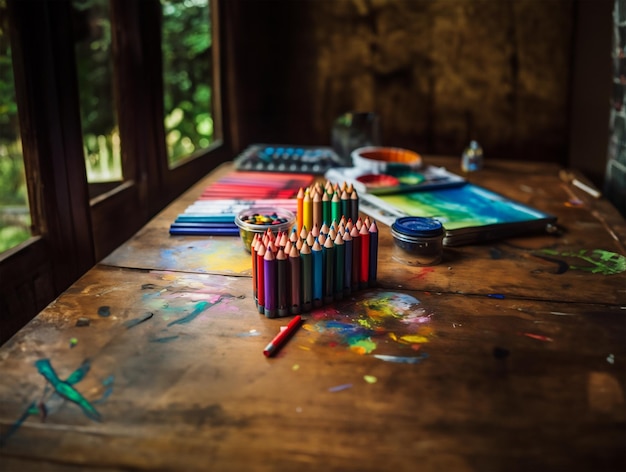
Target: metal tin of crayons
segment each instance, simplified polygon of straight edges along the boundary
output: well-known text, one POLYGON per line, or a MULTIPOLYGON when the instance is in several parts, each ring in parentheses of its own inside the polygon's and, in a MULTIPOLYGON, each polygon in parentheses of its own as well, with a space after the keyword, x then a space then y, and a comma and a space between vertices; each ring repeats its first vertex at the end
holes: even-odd
POLYGON ((394 239, 395 247, 393 255, 394 260, 410 265, 424 266, 435 265, 441 262, 443 254, 443 241, 445 234, 444 228, 440 221, 432 218, 416 217, 400 217, 391 225, 391 232, 394 239))

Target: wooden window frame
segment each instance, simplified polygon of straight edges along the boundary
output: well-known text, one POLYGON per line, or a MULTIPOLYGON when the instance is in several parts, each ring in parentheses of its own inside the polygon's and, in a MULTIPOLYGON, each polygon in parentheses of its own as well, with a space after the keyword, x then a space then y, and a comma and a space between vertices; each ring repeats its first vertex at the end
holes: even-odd
MULTIPOLYGON (((114 75, 117 83, 115 98, 121 137, 124 181, 102 194, 90 199, 85 169, 71 18, 70 0, 50 2, 31 2, 8 0, 12 52, 25 165, 34 236, 20 245, 0 255, 0 343, 4 342, 64 290, 101 259, 126 240, 167 204, 217 165, 232 158, 231 130, 235 129, 219 99, 216 105, 217 129, 223 136, 213 146, 173 169, 168 169, 163 118, 163 90, 160 46, 161 8, 159 0, 136 2, 111 0, 114 75)), ((231 75, 232 66, 224 53, 223 31, 220 27, 226 9, 224 0, 211 0, 213 24, 213 59, 217 64, 214 85, 217 97, 233 98, 223 86, 231 75)))

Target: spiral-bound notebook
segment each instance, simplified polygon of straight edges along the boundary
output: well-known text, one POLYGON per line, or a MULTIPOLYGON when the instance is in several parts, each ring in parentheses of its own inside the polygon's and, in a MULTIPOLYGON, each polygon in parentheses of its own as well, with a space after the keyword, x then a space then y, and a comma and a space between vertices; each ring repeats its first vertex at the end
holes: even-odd
POLYGON ((442 223, 446 232, 443 245, 454 246, 470 244, 528 233, 546 231, 556 223, 556 217, 540 211, 477 185, 466 182, 458 186, 382 195, 360 194, 360 210, 380 222, 390 225, 400 216, 419 216, 436 218, 442 223))

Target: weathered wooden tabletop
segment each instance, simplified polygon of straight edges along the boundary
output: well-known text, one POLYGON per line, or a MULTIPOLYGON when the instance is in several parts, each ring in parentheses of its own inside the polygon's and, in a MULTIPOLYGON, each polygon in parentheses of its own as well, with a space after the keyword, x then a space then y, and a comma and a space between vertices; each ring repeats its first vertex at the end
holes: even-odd
MULTIPOLYGON (((446 249, 442 263, 431 267, 405 266, 393 259, 390 228, 380 224, 378 286, 306 314, 304 324, 275 358, 265 358, 261 351, 288 319, 268 319, 257 313, 251 293, 250 258, 236 237, 169 237, 168 226, 210 182, 232 169, 228 164, 205 178, 155 218, 135 236, 80 279, 0 349, 0 471, 230 470, 431 471, 626 470, 626 258, 626 223, 604 199, 597 200, 558 179, 558 167, 546 164, 495 161, 471 178, 476 183, 558 217, 559 234, 536 234, 446 249)), ((457 171, 457 159, 429 158, 429 162, 457 171)))

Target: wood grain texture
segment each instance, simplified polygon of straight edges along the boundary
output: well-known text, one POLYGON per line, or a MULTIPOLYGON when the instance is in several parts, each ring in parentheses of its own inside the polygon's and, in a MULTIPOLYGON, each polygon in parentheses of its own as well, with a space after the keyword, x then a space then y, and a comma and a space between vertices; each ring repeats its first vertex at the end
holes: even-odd
MULTIPOLYGON (((165 231, 172 215, 191 202, 207 182, 229 169, 223 166, 159 215, 112 258, 92 269, 0 349, 0 433, 7 439, 0 449, 0 461, 12 470, 257 470, 443 470, 466 471, 505 470, 579 470, 612 471, 624 469, 626 335, 624 274, 552 273, 552 265, 528 254, 542 247, 614 250, 612 238, 585 213, 585 208, 564 206, 558 178, 548 166, 507 163, 508 171, 492 169, 479 176, 486 183, 495 182, 511 196, 520 195, 544 209, 554 208, 566 224, 562 236, 530 236, 453 249, 439 266, 424 268, 397 265, 384 250, 379 257, 379 285, 306 314, 304 324, 275 358, 265 358, 261 351, 289 319, 268 319, 257 313, 251 294, 251 276, 185 267, 183 259, 166 267, 157 260, 158 251, 176 245, 165 231), (62 380, 88 360, 90 369, 74 387, 101 415, 101 422, 90 420, 77 404, 46 393, 46 421, 36 409, 46 382, 33 363, 47 358, 62 380), (16 422, 33 401, 36 410, 16 429, 16 422), (505 294, 502 299, 488 297, 491 290, 505 294)), ((381 247, 389 249, 388 227, 381 225, 381 247)), ((184 237, 190 247, 204 248, 202 238, 184 237)), ((623 221, 612 228, 623 231, 623 221)))
POLYGON ((350 111, 375 111, 381 116, 382 139, 385 145, 406 147, 421 153, 443 155, 461 152, 471 139, 477 139, 491 156, 563 163, 567 158, 569 106, 576 3, 571 0, 496 2, 488 0, 397 0, 323 2, 309 1, 240 1, 240 14, 234 23, 240 30, 238 41, 240 115, 250 118, 241 122, 242 142, 292 142, 328 144, 333 121, 341 114, 350 111))

